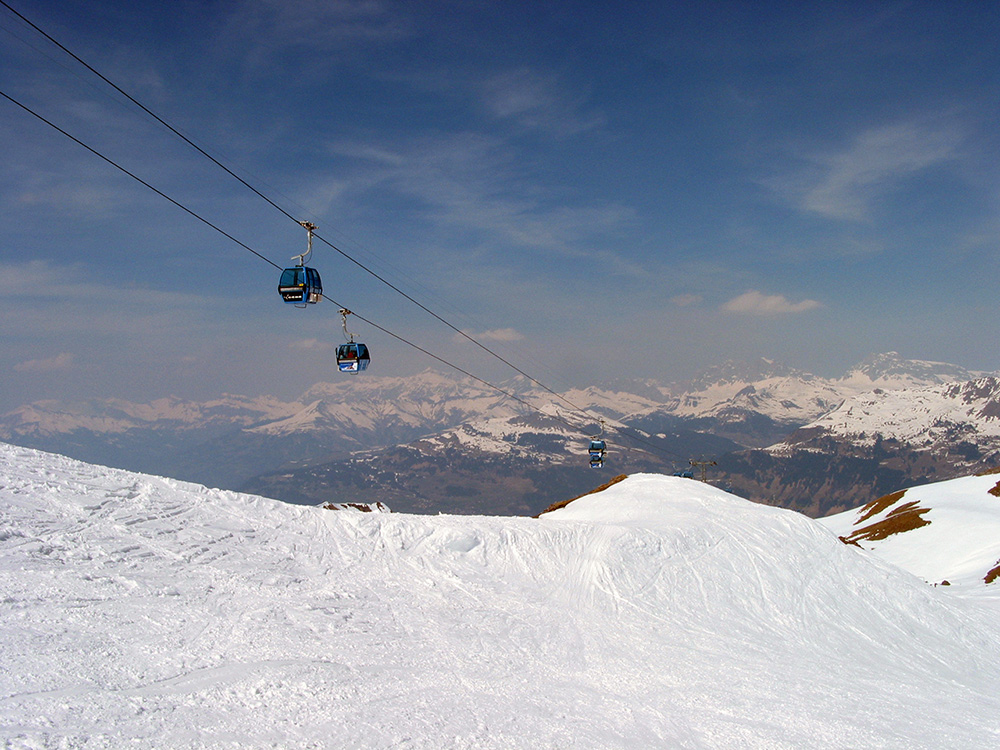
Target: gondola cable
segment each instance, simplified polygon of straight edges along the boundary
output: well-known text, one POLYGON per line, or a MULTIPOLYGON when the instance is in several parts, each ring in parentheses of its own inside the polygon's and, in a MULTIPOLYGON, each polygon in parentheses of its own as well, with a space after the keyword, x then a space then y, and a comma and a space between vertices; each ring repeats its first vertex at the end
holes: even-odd
MULTIPOLYGON (((0 4, 45 38, 174 134, 285 216, 299 224, 303 223, 276 202, 244 179, 134 97, 4 1, 0 0, 0 4)), ((595 419, 600 419, 588 410, 574 403, 561 394, 552 389, 435 312, 370 268, 319 234, 315 234, 316 238, 345 258, 461 336, 506 365, 534 384, 580 413, 595 419)))
MULTIPOLYGON (((213 156, 183 133, 158 115, 3 0, 0 0, 1 5, 140 109, 285 216, 299 224, 304 223, 213 156)), ((497 359, 539 387, 571 407, 574 411, 603 422, 603 419, 558 393, 426 306, 373 270, 317 233, 316 238, 369 274, 484 351, 497 359)), ((280 266, 193 211, 156 188, 5 93, 0 92, 4 97, 143 185, 279 270, 280 266)), ((468 372, 375 324, 365 321, 389 335, 458 371, 495 389, 536 411, 532 404, 468 372)), ((661 452, 666 450, 635 436, 629 436, 634 440, 661 452)), ((564 420, 560 420, 574 429, 578 429, 564 420)), ((672 455, 681 456, 671 451, 665 451, 672 455)), ((623 434, 617 427, 616 432, 623 434)))
MULTIPOLYGON (((276 269, 281 270, 281 266, 188 207, 168 195, 129 170, 66 131, 5 92, 0 90, 1 96, 93 154, 174 205, 276 269)), ((360 320, 387 335, 476 381, 481 383, 523 405, 529 409, 555 419, 581 434, 585 434, 579 427, 557 414, 547 414, 526 400, 458 366, 380 325, 356 313, 352 313, 360 320)), ((342 309, 347 309, 324 293, 322 297, 342 309)))
MULTIPOLYGON (((31 115, 174 205, 276 269, 281 270, 281 266, 215 224, 160 190, 110 158, 106 156, 0 89, 1 96, 31 115)), ((362 316, 354 313, 358 319, 378 330, 435 360, 525 406, 530 410, 557 420, 581 435, 589 434, 577 425, 557 414, 548 414, 521 397, 480 377, 362 316)), ((622 428, 611 426, 614 431, 635 441, 641 443, 658 452, 665 453, 681 458, 680 454, 667 450, 635 436, 628 436, 623 430, 624 424, 622 428)), ((323 293, 322 297, 330 301, 339 308, 345 309, 337 302, 323 293)), ((594 416, 574 406, 574 410, 589 417, 594 416)))

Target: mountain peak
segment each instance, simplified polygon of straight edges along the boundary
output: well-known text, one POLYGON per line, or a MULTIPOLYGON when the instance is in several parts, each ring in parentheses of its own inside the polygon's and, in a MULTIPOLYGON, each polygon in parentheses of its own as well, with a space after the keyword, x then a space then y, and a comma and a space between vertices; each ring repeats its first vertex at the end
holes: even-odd
POLYGON ((774 378, 797 377, 804 379, 812 379, 811 375, 764 357, 751 360, 728 360, 719 365, 712 366, 704 370, 691 381, 686 388, 690 391, 701 391, 713 385, 738 383, 751 383, 774 378))
POLYGON ((977 374, 959 366, 941 362, 904 359, 898 352, 892 351, 872 355, 851 369, 841 380, 859 382, 869 382, 874 385, 893 387, 906 387, 914 385, 941 384, 951 382, 972 380, 977 374))

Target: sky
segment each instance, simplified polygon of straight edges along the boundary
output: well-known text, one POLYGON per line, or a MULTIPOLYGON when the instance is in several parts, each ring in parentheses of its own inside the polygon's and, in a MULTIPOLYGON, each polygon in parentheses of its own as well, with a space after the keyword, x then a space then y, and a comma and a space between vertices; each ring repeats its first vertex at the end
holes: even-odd
POLYGON ((198 2, 3 0, 254 188, 253 192, 0 5, 0 91, 97 151, 101 158, 5 98, 0 99, 0 410, 39 399, 213 397, 225 393, 294 398, 314 383, 338 378, 333 348, 344 340, 339 305, 385 330, 350 317, 350 331, 372 349, 371 374, 401 375, 448 367, 400 339, 495 383, 516 373, 454 332, 460 329, 557 391, 613 377, 678 381, 728 359, 767 357, 818 375, 837 376, 873 353, 886 351, 988 371, 998 370, 1000 150, 1000 8, 988 3, 881 2, 808 3, 394 2, 390 0, 198 2), (321 272, 328 300, 302 311, 280 302, 276 269, 307 248, 298 219, 318 225, 311 264, 321 272), (358 265, 365 266, 452 325, 443 324, 358 265), (103 160, 120 165, 170 200, 103 160))

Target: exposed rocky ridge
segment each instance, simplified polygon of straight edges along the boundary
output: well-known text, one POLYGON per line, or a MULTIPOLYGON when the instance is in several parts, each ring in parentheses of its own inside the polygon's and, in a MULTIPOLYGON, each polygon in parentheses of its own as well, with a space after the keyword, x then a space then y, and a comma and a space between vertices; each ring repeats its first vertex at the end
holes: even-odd
POLYGON ((998 481, 994 475, 986 474, 978 476, 967 476, 898 490, 863 505, 823 519, 822 523, 848 543, 867 549, 931 583, 980 588, 994 584, 1000 556, 1000 502, 997 498, 998 481))

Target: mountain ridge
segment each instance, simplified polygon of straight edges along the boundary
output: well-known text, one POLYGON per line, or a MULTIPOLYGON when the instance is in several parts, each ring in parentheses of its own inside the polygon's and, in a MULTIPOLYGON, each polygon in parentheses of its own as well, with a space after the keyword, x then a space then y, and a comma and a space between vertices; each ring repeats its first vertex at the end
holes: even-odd
MULTIPOLYGON (((428 370, 411 377, 368 376, 315 384, 294 401, 232 396, 199 404, 169 397, 141 405, 113 399, 72 405, 38 401, 0 417, 0 438, 109 465, 138 469, 232 489, 266 489, 296 502, 337 499, 314 494, 354 488, 378 502, 380 490, 412 509, 454 508, 451 499, 433 500, 437 485, 415 474, 430 465, 452 493, 465 486, 479 493, 470 507, 498 511, 506 488, 511 489, 510 508, 537 512, 529 493, 545 493, 544 484, 527 478, 543 466, 560 475, 565 493, 581 489, 582 479, 570 478, 580 464, 580 441, 599 430, 596 414, 636 432, 637 440, 612 437, 608 464, 630 471, 687 468, 688 458, 720 457, 715 477, 755 499, 802 505, 802 497, 775 490, 762 473, 776 470, 751 451, 772 446, 870 387, 938 385, 948 376, 971 373, 952 365, 905 360, 892 352, 871 357, 838 378, 822 378, 767 360, 744 363, 730 361, 710 369, 687 385, 664 385, 648 379, 610 381, 566 391, 560 399, 519 376, 504 384, 504 389, 537 406, 537 412, 478 382, 428 370), (563 424, 541 427, 545 412, 564 414, 563 424), (381 454, 394 471, 372 471, 381 454), (492 489, 474 475, 481 467, 494 481, 492 489), (423 488, 414 494, 401 490, 408 483, 423 488), (749 449, 748 458, 720 460, 749 449), (569 403, 587 412, 573 413, 569 403)), ((858 460, 843 476, 857 477, 857 492, 881 490, 889 482, 932 478, 925 458, 901 459, 873 485, 868 480, 873 464, 862 448, 843 441, 830 460, 858 460)), ((828 508, 842 485, 823 490, 819 507, 828 508)), ((815 468, 815 462, 795 460, 783 465, 815 468)), ((797 469, 791 469, 784 482, 794 489, 797 469)), ((979 447, 956 447, 971 453, 979 447)))

